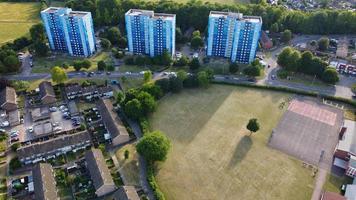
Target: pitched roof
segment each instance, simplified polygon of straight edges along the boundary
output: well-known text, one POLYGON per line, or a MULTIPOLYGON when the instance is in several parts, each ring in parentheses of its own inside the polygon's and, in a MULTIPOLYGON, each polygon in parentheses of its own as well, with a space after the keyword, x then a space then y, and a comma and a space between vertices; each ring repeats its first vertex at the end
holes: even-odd
POLYGON ((346 188, 345 195, 346 198, 344 199, 351 200, 356 200, 356 185, 354 184, 348 184, 346 188))
POLYGON ((51 82, 47 81, 44 81, 39 84, 40 95, 42 99, 43 97, 47 96, 50 96, 55 97, 55 93, 52 85, 51 82))
POLYGON ((3 89, 0 93, 0 106, 4 104, 5 103, 10 103, 17 104, 16 99, 16 92, 14 88, 10 87, 7 87, 3 89))
POLYGON ((101 150, 92 148, 90 151, 86 151, 85 157, 92 181, 96 190, 100 188, 101 186, 106 185, 115 185, 109 170, 107 166, 103 155, 101 151, 101 150))
POLYGON ((115 200, 140 200, 139 196, 138 195, 134 186, 122 186, 115 192, 114 197, 115 200))
POLYGON ((90 136, 88 132, 87 131, 84 131, 73 134, 67 135, 62 136, 42 142, 36 143, 26 146, 21 147, 17 149, 17 152, 20 159, 23 158, 29 157, 34 155, 42 153, 44 154, 52 152, 56 150, 70 145, 74 145, 80 143, 90 140, 90 136))
POLYGON ((356 155, 356 122, 354 121, 348 120, 344 120, 344 125, 341 131, 343 131, 342 137, 339 141, 338 146, 337 144, 337 149, 342 150, 346 152, 348 152, 354 155, 356 155))
POLYGON ((52 167, 50 164, 44 163, 39 163, 34 167, 32 171, 34 184, 34 188, 35 196, 36 200, 53 200, 58 199, 56 185, 52 167))
POLYGON ((260 40, 264 43, 271 42, 271 40, 265 32, 266 31, 262 31, 261 33, 261 37, 260 40))
POLYGON ((110 100, 111 99, 99 99, 98 103, 97 104, 103 120, 107 129, 108 129, 110 133, 112 138, 114 138, 118 136, 119 135, 128 135, 128 133, 122 122, 117 116, 118 115, 114 112, 114 108, 110 100))

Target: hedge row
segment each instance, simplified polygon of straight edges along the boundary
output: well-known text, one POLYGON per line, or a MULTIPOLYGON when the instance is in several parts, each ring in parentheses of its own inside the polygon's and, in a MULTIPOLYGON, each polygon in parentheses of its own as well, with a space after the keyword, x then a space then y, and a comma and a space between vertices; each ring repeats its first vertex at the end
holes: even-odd
POLYGON ((148 164, 147 167, 147 179, 149 184, 153 191, 155 199, 158 200, 165 200, 165 196, 164 195, 161 191, 155 179, 154 173, 154 169, 152 165, 153 164, 148 164))
POLYGON ((340 97, 331 96, 327 95, 321 95, 315 92, 306 91, 302 90, 288 88, 284 87, 270 86, 264 85, 260 85, 245 83, 238 83, 226 82, 214 81, 213 79, 212 83, 216 84, 229 85, 239 86, 246 87, 269 90, 278 91, 296 94, 314 97, 320 97, 325 99, 348 104, 352 106, 356 107, 356 101, 352 100, 353 99, 348 99, 340 97))
MULTIPOLYGON (((154 172, 154 168, 152 163, 147 163, 147 180, 149 184, 152 189, 154 196, 156 200, 165 200, 165 196, 164 195, 161 191, 155 179, 154 172)), ((139 124, 142 132, 144 134, 149 132, 149 123, 147 119, 148 118, 142 118, 139 120, 139 124)))

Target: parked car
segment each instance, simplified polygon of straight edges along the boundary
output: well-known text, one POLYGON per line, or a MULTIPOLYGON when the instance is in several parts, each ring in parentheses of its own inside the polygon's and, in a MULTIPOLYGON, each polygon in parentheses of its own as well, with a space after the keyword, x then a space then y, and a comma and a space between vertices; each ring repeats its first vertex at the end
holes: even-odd
POLYGON ((4 129, 0 129, 0 133, 5 133, 7 131, 4 129))
POLYGON ((196 52, 195 52, 192 57, 194 58, 198 58, 199 56, 200 55, 196 52))
POLYGON ((112 73, 108 71, 107 70, 106 74, 109 75, 112 73))
POLYGON ((48 109, 50 110, 48 111, 52 112, 56 112, 57 111, 57 107, 52 107, 48 109))
POLYGON ((54 127, 59 126, 59 122, 53 122, 52 125, 54 127))
POLYGON ((13 138, 11 138, 10 142, 13 143, 19 141, 19 138, 17 137, 13 138))
POLYGON ((53 129, 55 131, 61 131, 62 129, 62 127, 58 126, 53 129))
POLYGON ((1 127, 8 127, 10 125, 8 121, 5 121, 1 123, 1 127))
POLYGON ((33 131, 34 131, 32 126, 27 129, 29 132, 29 133, 33 133, 33 131))

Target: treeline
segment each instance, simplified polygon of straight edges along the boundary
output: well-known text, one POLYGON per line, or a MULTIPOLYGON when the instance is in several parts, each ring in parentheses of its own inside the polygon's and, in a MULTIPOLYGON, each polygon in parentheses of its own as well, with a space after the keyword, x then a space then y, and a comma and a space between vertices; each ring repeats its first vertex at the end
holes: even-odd
POLYGON ((288 29, 294 33, 317 34, 339 34, 356 33, 356 12, 337 10, 317 10, 313 12, 291 11, 286 9, 281 6, 272 6, 265 4, 243 4, 227 5, 215 3, 207 3, 200 1, 193 0, 186 3, 180 3, 165 0, 161 1, 125 0, 67 0, 65 5, 76 10, 91 11, 95 22, 95 26, 99 27, 107 25, 111 25, 115 26, 118 24, 123 29, 125 24, 124 17, 125 12, 132 8, 154 10, 155 12, 176 13, 177 25, 184 31, 192 27, 201 31, 205 31, 207 25, 209 12, 212 10, 221 11, 227 11, 240 12, 246 15, 254 15, 261 16, 263 20, 263 30, 270 29, 273 25, 273 29, 281 31, 288 29))
MULTIPOLYGON (((290 47, 287 47, 279 54, 277 62, 286 72, 297 72, 313 76, 315 76, 325 82, 330 84, 334 84, 339 81, 338 72, 337 74, 336 70, 328 67, 328 63, 313 55, 310 51, 306 51, 302 53, 297 50, 290 47)), ((283 78, 284 77, 288 76, 288 73, 280 73, 279 76, 283 78)))

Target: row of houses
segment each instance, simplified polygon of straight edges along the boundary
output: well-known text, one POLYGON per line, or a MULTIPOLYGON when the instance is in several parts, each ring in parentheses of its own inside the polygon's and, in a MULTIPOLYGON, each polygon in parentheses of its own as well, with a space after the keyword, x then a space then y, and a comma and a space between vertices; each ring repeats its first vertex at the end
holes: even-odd
POLYGON ((113 97, 113 90, 111 86, 100 86, 94 85, 83 87, 81 85, 77 84, 70 84, 65 87, 65 91, 66 95, 69 100, 73 100, 78 98, 82 98, 86 100, 92 100, 93 98, 97 98, 99 97, 104 98, 108 98, 113 97))
MULTIPOLYGON (((112 178, 109 170, 105 162, 105 160, 101 150, 97 149, 92 149, 86 152, 85 157, 86 167, 88 168, 96 193, 97 197, 101 197, 110 193, 114 193, 112 198, 115 200, 138 200, 140 199, 136 191, 135 187, 131 186, 122 186, 118 190, 112 178)), ((32 173, 34 185, 35 200, 55 200, 60 199, 57 191, 55 177, 53 169, 51 165, 46 163, 39 163, 33 168, 32 173)))
POLYGON ((9 123, 8 124, 11 126, 15 126, 19 124, 20 124, 20 113, 18 109, 17 99, 17 95, 15 89, 11 87, 5 87, 4 89, 0 91, 0 108, 1 116, 5 116, 1 118, 1 125, 9 123))
POLYGON ((34 143, 29 145, 22 146, 17 149, 17 153, 20 161, 24 164, 30 164, 35 163, 53 158, 67 153, 68 152, 75 152, 81 149, 84 149, 91 146, 91 141, 90 134, 86 131, 82 131, 72 134, 64 135, 51 139, 41 142, 34 143))

